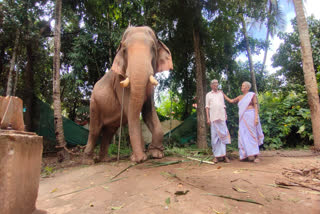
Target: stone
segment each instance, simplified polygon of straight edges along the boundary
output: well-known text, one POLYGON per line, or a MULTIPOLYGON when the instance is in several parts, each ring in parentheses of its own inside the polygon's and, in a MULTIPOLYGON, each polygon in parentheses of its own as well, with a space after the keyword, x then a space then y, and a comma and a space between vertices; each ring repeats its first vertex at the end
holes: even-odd
POLYGON ((20 131, 8 130, 0 130, 0 207, 1 213, 10 214, 32 214, 35 210, 35 205, 38 193, 41 165, 43 145, 43 138, 33 133, 20 131))

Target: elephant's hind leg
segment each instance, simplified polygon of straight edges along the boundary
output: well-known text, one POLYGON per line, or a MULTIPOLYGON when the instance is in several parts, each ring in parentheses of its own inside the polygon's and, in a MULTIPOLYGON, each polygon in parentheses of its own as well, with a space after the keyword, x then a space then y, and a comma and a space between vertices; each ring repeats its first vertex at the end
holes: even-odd
POLYGON ((83 161, 84 164, 92 164, 94 163, 93 156, 93 151, 95 147, 97 139, 99 137, 102 126, 100 119, 98 118, 98 114, 96 111, 96 106, 94 101, 90 103, 90 120, 89 135, 87 144, 84 152, 83 161))
POLYGON ((103 127, 102 140, 100 147, 99 158, 99 162, 103 162, 108 161, 108 149, 114 135, 116 131, 116 129, 114 128, 109 128, 105 127, 104 129, 103 127))

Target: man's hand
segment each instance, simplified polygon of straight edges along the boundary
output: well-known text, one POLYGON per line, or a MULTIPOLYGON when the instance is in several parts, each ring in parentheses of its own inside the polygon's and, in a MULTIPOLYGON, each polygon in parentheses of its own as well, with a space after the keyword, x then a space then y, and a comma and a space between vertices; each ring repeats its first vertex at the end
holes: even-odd
POLYGON ((258 124, 258 118, 256 116, 254 122, 255 126, 259 125, 258 124))

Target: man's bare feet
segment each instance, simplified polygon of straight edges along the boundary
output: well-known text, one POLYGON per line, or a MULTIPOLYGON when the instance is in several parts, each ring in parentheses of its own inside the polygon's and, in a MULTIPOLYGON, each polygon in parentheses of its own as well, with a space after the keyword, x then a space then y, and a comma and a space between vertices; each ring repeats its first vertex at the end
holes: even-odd
POLYGON ((226 163, 230 163, 230 161, 226 155, 224 158, 224 160, 226 163))
POLYGON ((216 157, 212 160, 214 163, 218 163, 218 159, 216 157))

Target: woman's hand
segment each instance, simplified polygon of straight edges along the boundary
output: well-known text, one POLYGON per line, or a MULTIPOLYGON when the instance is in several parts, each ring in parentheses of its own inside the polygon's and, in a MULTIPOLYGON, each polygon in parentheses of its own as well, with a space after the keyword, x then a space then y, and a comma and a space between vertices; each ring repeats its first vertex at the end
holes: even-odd
POLYGON ((211 125, 211 123, 209 119, 207 121, 208 126, 209 125, 211 125))

